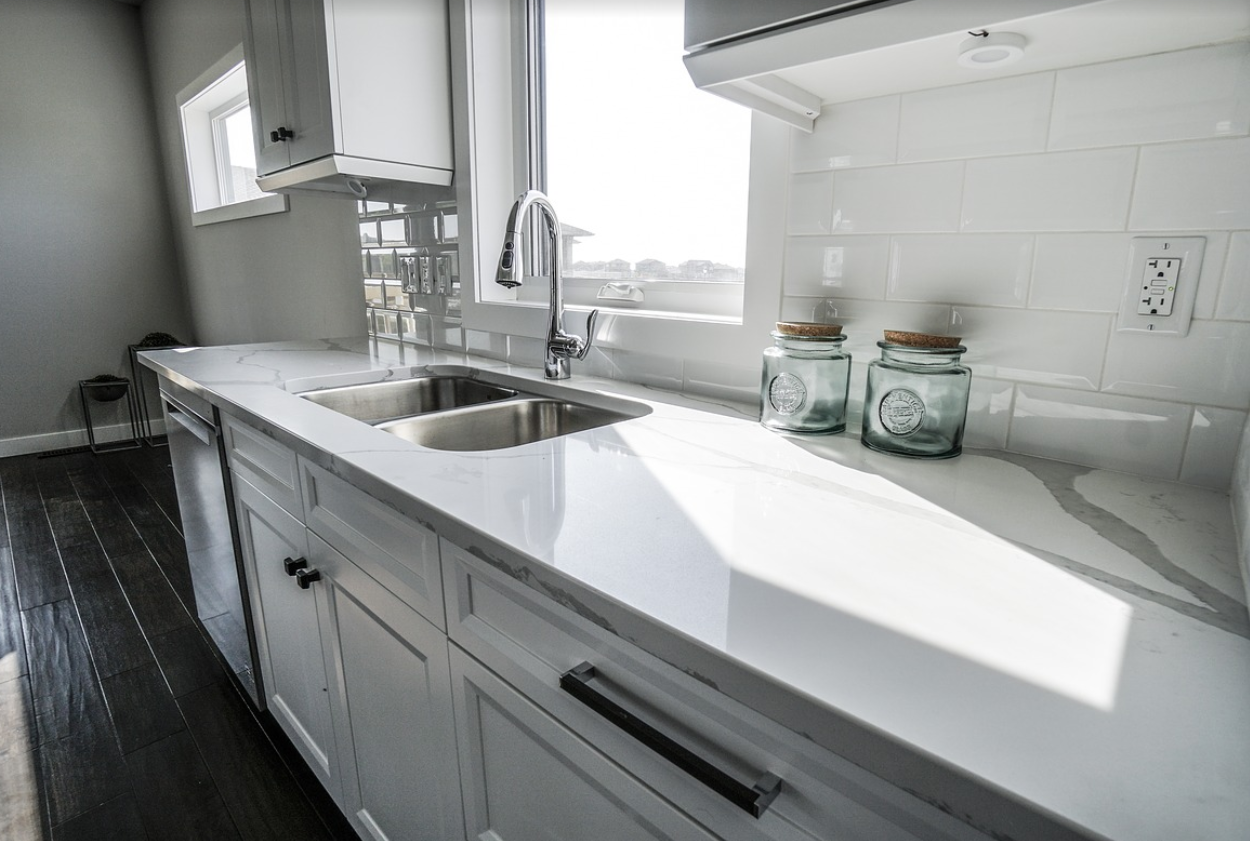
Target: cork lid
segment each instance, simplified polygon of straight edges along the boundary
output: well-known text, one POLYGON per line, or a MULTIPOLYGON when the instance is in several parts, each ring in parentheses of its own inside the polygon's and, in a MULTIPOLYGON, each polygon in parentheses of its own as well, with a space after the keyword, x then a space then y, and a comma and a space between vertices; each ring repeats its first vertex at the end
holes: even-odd
POLYGON ((776 322, 776 332, 788 336, 829 338, 840 336, 842 332, 842 325, 838 324, 813 323, 808 322, 776 322))
POLYGON ((960 346, 961 337, 953 337, 904 331, 884 330, 884 336, 887 343, 902 346, 920 348, 956 348, 960 346))

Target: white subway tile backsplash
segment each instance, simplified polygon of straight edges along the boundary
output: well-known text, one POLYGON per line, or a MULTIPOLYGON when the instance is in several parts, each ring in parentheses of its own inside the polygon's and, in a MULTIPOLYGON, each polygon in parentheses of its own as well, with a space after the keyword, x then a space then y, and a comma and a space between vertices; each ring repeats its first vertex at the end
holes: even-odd
POLYGON ((787 233, 792 234, 827 234, 831 232, 833 173, 798 174, 791 176, 787 224, 787 233))
POLYGON ((1239 42, 1062 70, 1057 73, 1049 149, 1123 145, 1246 134, 1250 129, 1250 44, 1239 42))
POLYGON ((1234 460, 1229 454, 1236 453, 1247 418, 1247 412, 1206 406, 1196 406, 1179 478, 1182 482, 1225 490, 1229 489, 1233 476, 1234 460))
POLYGON ((1232 234, 1215 312, 1215 317, 1221 319, 1250 321, 1250 232, 1243 231, 1232 234))
POLYGON ((507 359, 508 337, 504 334, 471 329, 464 329, 464 348, 466 352, 491 358, 503 360, 507 359))
POLYGON ((1104 312, 1118 312, 1128 266, 1129 237, 1124 234, 1040 234, 1037 238, 1031 288, 1028 305, 1033 308, 1104 312))
POLYGON ((1230 237, 1229 232, 1217 231, 1208 231, 1201 234, 1206 240, 1192 318, 1206 320, 1214 319, 1218 296, 1227 255, 1230 237))
POLYGON ((792 132, 791 170, 801 172, 894 163, 899 121, 899 96, 883 97, 825 106, 816 122, 814 131, 810 134, 796 130, 792 132))
POLYGON ((1130 230, 1173 231, 1250 229, 1250 137, 1148 146, 1142 148, 1129 226, 1130 230))
POLYGON ((672 356, 663 356, 615 349, 610 352, 610 358, 615 367, 614 378, 638 383, 672 391, 680 391, 683 385, 683 360, 672 356))
POLYGON ((1170 479, 1178 478, 1191 415, 1190 406, 1099 393, 1071 391, 1040 386, 1022 385, 1017 387, 1008 445, 1010 451, 1170 479))
POLYGON ((1037 152, 1045 149, 1054 77, 1050 72, 909 93, 903 96, 899 126, 898 157, 900 163, 1037 152))
POLYGON ((889 256, 889 236, 832 236, 828 237, 794 237, 787 240, 784 273, 784 294, 799 296, 830 296, 879 299, 884 297, 889 256))
POLYGON ((1237 322, 1193 321, 1186 337, 1159 336, 1137 333, 1114 333, 1108 346, 1103 390, 1108 392, 1238 409, 1250 409, 1250 324, 1237 322))
POLYGON ((941 234, 937 235, 900 235, 892 238, 890 254, 889 278, 886 294, 887 299, 992 306, 1023 307, 1027 301, 1033 255, 1034 237, 1030 235, 998 235, 941 234))
POLYGON ((746 403, 758 407, 761 391, 762 359, 759 367, 745 368, 704 361, 686 360, 684 367, 683 392, 700 396, 746 403))
POLYGON ((959 223, 959 197, 964 165, 961 161, 901 166, 840 170, 834 176, 832 229, 841 233, 904 232, 940 232, 957 230, 959 223))
POLYGON ((842 324, 847 339, 842 347, 853 354, 856 360, 865 362, 879 357, 880 351, 876 343, 884 338, 884 330, 903 330, 944 335, 950 320, 951 307, 937 304, 869 301, 842 299, 829 299, 825 307, 826 320, 842 324))
POLYGON ((1099 385, 1103 354, 1111 324, 1111 315, 957 306, 953 308, 950 334, 962 336, 968 351, 962 359, 978 375, 1002 379, 1079 389, 1096 390, 1099 385))
POLYGON ((962 229, 966 231, 1106 231, 1123 229, 1133 185, 1136 149, 1125 148, 971 160, 967 165, 962 214, 962 229))
POLYGON ((1013 383, 974 375, 971 384, 964 441, 965 446, 979 448, 1003 450, 1007 445, 1014 388, 1013 383))

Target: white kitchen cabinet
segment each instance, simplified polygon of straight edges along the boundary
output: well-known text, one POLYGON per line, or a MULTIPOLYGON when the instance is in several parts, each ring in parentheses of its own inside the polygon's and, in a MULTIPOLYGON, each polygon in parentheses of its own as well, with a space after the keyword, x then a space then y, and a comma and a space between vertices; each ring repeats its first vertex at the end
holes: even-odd
POLYGON ((413 838, 440 841, 460 836, 463 831, 456 757, 446 636, 362 569, 369 566, 367 559, 359 566, 309 532, 310 565, 322 575, 314 589, 324 588, 330 606, 321 629, 324 644, 336 673, 337 694, 332 698, 342 772, 342 808, 362 838, 396 841, 413 838))
MULTIPOLYGON (((639 650, 445 540, 441 551, 447 588, 447 621, 456 671, 456 650, 463 649, 549 719, 648 789, 662 793, 665 800, 711 836, 740 841, 985 841, 985 835, 823 749, 639 650), (656 751, 654 740, 619 727, 620 714, 605 715, 562 687, 562 677, 587 661, 596 667, 592 691, 685 749, 714 770, 678 766, 669 747, 656 751), (726 796, 749 798, 753 787, 770 790, 769 774, 781 780, 775 800, 762 800, 758 815, 726 796), (721 772, 730 784, 707 782, 721 772)), ((490 684, 467 684, 457 671, 458 723, 461 727, 461 762, 471 839, 475 816, 496 814, 490 803, 491 770, 497 782, 531 775, 525 770, 536 758, 519 749, 499 748, 492 764, 472 752, 494 732, 501 743, 508 728, 537 732, 490 684)))
POLYGON ((447 0, 247 0, 247 37, 245 51, 260 187, 267 190, 310 189, 359 195, 359 188, 396 181, 450 185, 453 166, 448 19, 447 0))
POLYGON ((467 838, 485 841, 542 841, 546 839, 595 839, 599 841, 642 841, 660 839, 711 841, 712 837, 657 794, 639 782, 453 644, 451 651, 467 838))
POLYGON ((235 472, 234 477, 235 500, 240 542, 250 595, 266 706, 318 778, 336 800, 340 798, 338 764, 328 674, 321 638, 321 628, 328 609, 324 587, 300 588, 298 579, 286 573, 287 560, 308 559, 305 526, 235 472))

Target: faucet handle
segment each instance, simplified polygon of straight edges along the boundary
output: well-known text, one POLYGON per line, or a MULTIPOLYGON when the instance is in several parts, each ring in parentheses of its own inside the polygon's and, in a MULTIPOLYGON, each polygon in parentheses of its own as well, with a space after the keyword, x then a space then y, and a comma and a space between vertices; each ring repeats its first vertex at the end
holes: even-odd
POLYGON ((587 334, 581 347, 574 358, 578 360, 583 360, 588 354, 593 342, 596 322, 600 310, 596 308, 590 312, 587 318, 586 333, 587 334))

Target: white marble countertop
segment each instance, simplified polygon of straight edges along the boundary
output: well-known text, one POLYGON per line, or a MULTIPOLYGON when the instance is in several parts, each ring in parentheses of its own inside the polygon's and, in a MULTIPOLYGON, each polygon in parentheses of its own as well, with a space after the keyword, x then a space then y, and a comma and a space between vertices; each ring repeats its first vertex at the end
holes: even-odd
POLYGON ((998 452, 970 451, 949 461, 918 461, 869 452, 852 433, 817 438, 779 435, 758 426, 752 407, 707 403, 626 383, 573 376, 566 386, 645 402, 648 416, 542 443, 478 454, 427 450, 296 397, 289 391, 394 376, 431 364, 471 365, 538 380, 542 372, 442 351, 399 349, 361 339, 148 352, 145 364, 277 437, 380 499, 429 522, 449 539, 499 563, 594 622, 996 837, 1016 839, 1246 839, 1250 829, 1250 636, 1227 495, 1204 489, 998 452))

